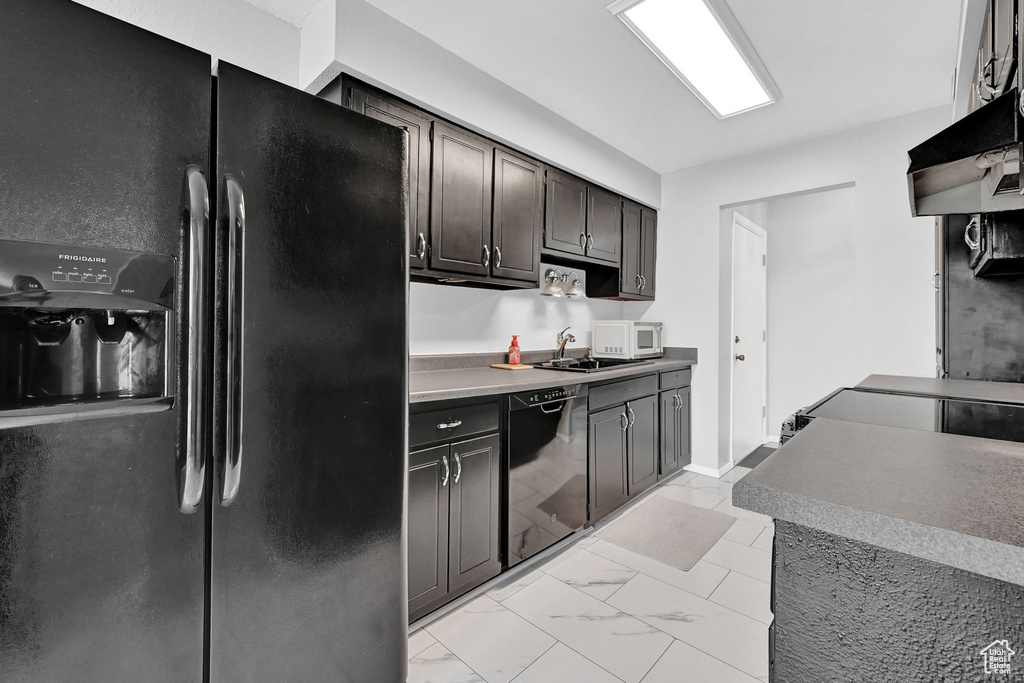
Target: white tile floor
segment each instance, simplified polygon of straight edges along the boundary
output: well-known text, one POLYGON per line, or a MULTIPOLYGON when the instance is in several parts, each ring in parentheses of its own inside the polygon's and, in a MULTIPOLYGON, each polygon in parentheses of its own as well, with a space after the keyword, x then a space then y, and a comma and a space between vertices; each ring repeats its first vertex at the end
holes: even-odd
MULTIPOLYGON (((774 532, 772 519, 731 506, 731 486, 750 470, 737 466, 719 480, 687 472, 658 487, 652 494, 735 516, 738 520, 688 572, 615 546, 590 533, 556 556, 533 562, 526 572, 501 580, 485 593, 410 635, 408 683, 675 683, 682 681, 705 681, 717 683, 753 683, 767 680, 767 630, 772 618, 769 608, 770 552, 774 532)), ((634 504, 643 506, 650 495, 634 504)))

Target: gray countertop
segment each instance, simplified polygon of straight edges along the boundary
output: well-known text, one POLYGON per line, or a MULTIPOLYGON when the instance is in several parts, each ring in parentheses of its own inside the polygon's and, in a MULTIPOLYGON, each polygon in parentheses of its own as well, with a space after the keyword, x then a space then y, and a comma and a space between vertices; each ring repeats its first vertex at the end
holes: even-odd
MULTIPOLYGON (((818 418, 734 486, 733 503, 738 507, 1024 586, 1024 444, 1004 441, 818 418)), ((981 399, 1024 402, 1024 387, 1000 383, 956 381, 871 375, 859 387, 981 399)))
MULTIPOLYGON (((510 393, 564 385, 596 382, 686 368, 696 364, 696 349, 691 349, 666 350, 666 356, 647 364, 628 365, 621 368, 589 373, 580 373, 541 369, 517 370, 511 371, 483 366, 428 370, 414 370, 409 373, 410 402, 414 403, 510 393)), ((453 362, 448 364, 457 364, 458 356, 452 356, 453 362)), ((423 366, 422 362, 411 364, 414 368, 423 366)), ((501 360, 486 358, 496 363, 501 360)))

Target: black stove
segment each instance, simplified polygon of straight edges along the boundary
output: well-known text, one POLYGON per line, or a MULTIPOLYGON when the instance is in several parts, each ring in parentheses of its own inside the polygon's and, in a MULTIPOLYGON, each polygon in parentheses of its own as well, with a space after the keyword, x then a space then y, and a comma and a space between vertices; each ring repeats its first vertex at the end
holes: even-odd
POLYGON ((1011 441, 1024 443, 1024 405, 912 394, 893 393, 847 388, 838 390, 821 401, 797 413, 783 426, 784 442, 816 418, 822 417, 856 422, 1011 441))

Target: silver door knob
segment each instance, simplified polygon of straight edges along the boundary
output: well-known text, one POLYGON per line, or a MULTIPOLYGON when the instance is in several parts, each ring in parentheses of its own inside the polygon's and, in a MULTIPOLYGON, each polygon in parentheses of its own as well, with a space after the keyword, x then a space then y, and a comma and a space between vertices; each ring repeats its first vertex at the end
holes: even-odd
POLYGON ((740 355, 736 355, 735 358, 738 361, 743 361, 745 360, 745 356, 742 354, 738 354, 740 355))

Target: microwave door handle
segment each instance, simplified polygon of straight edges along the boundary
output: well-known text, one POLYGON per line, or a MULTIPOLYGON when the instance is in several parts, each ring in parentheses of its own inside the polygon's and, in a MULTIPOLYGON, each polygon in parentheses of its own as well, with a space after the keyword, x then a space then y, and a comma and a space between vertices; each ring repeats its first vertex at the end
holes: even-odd
POLYGON ((228 419, 221 505, 229 506, 237 496, 240 484, 242 457, 244 378, 244 304, 245 205, 243 188, 233 175, 225 175, 228 217, 227 310, 227 398, 226 415, 228 419))
POLYGON ((209 195, 206 179, 198 166, 190 165, 186 169, 186 180, 188 196, 188 226, 189 264, 187 301, 188 311, 187 377, 186 384, 186 420, 184 446, 184 465, 180 468, 178 481, 179 511, 190 515, 200 508, 205 480, 206 442, 204 424, 205 408, 203 378, 207 353, 206 342, 207 297, 205 290, 207 264, 209 205, 209 195))

